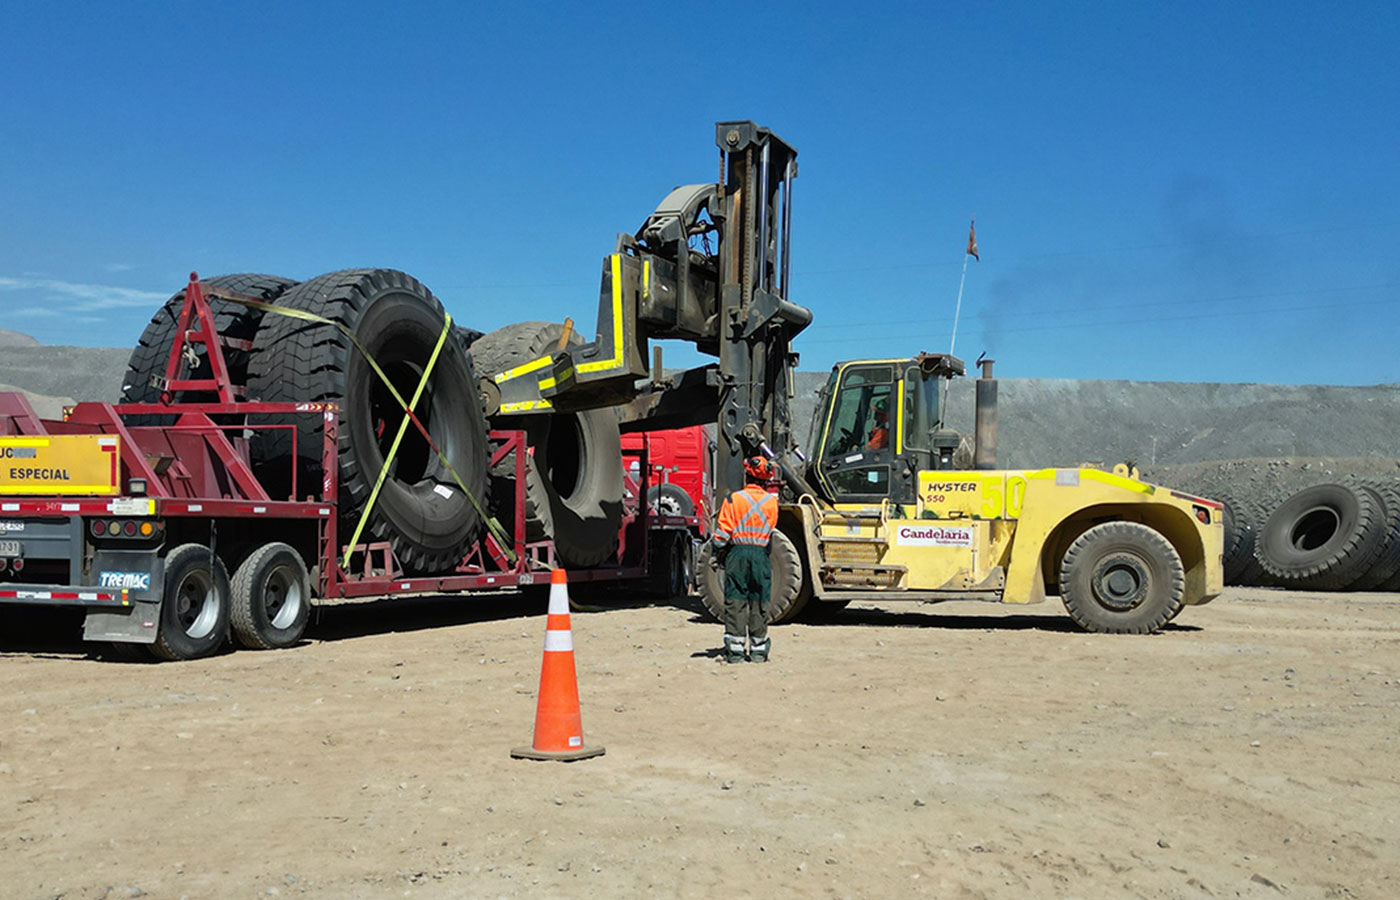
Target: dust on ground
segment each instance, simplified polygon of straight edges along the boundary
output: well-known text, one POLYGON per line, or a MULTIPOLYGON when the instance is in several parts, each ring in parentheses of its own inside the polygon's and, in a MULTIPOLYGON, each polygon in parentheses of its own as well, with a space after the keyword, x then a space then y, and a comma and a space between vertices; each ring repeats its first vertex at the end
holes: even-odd
POLYGON ((1389 898, 1400 895, 1400 599, 1382 594, 1321 595, 1234 589, 1152 637, 1079 634, 1058 606, 857 604, 829 624, 775 628, 773 663, 726 666, 715 660, 720 629, 687 607, 655 606, 573 615, 587 742, 606 745, 606 756, 572 765, 511 760, 508 749, 529 742, 544 627, 540 604, 519 600, 411 601, 325 609, 309 643, 288 652, 240 652, 186 664, 124 664, 93 657, 52 623, 9 622, 0 663, 0 878, 6 897, 318 897, 777 896, 1389 898))

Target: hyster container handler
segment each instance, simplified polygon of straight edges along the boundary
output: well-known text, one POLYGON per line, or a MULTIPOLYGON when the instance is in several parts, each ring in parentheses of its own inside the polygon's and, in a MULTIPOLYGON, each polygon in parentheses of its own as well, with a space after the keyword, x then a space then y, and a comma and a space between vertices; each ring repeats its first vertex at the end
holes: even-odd
MULTIPOLYGON (((1092 632, 1154 632, 1186 606, 1207 603, 1223 590, 1221 504, 1139 481, 1129 466, 1110 473, 1089 467, 1006 470, 995 469, 995 384, 988 369, 978 383, 979 422, 971 461, 958 452, 960 437, 944 429, 940 398, 944 380, 964 374, 963 362, 947 354, 842 363, 836 367, 824 396, 810 458, 798 449, 789 403, 797 357, 790 343, 813 316, 789 300, 791 189, 797 173, 796 151, 767 128, 739 120, 716 125, 723 182, 674 188, 634 235, 620 235, 615 251, 604 259, 596 341, 553 352, 489 377, 488 406, 514 416, 621 405, 624 431, 686 426, 716 422, 715 501, 743 485, 742 459, 759 452, 776 460, 780 474, 780 522, 769 552, 775 568, 769 620, 780 621, 864 598, 927 600, 974 599, 1030 604, 1057 593, 1076 622, 1092 632), (665 378, 659 356, 649 369, 649 339, 687 339, 720 362, 665 378)), ((721 563, 703 554, 699 573, 705 604, 716 615, 723 604, 721 563)))

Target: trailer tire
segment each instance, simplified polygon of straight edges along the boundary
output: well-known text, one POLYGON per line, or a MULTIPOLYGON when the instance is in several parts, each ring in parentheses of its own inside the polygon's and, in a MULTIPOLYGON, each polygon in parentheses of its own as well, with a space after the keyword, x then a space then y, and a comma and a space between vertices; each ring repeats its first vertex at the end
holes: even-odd
POLYGON ((1258 549, 1259 561, 1269 573, 1286 585, 1315 590, 1342 590, 1367 570, 1382 549, 1385 536, 1384 511, 1372 493, 1338 483, 1323 483, 1304 488, 1285 499, 1271 514, 1261 530, 1258 549))
POLYGON ((684 517, 694 515, 695 509, 694 501, 686 491, 676 485, 668 483, 652 485, 648 490, 648 505, 663 515, 684 517))
MULTIPOLYGON (((768 550, 772 574, 767 620, 769 624, 781 624, 797 616, 811 596, 803 591, 802 562, 795 545, 783 532, 774 530, 768 550)), ((696 567, 702 602, 707 612, 716 620, 722 622, 724 614, 724 567, 714 561, 714 544, 707 541, 702 547, 696 567)))
MULTIPOLYGON (((455 568, 482 525, 478 504, 484 502, 488 447, 479 389, 469 356, 456 339, 444 341, 429 383, 415 411, 472 496, 464 496, 451 474, 413 425, 407 428, 391 470, 367 516, 362 541, 387 541, 408 574, 438 574, 455 568)), ((360 350, 338 327, 281 315, 267 315, 258 331, 249 368, 249 394, 267 401, 328 401, 340 404, 339 467, 342 538, 348 540, 361 519, 404 414, 360 350)), ((336 271, 302 283, 284 294, 280 304, 335 321, 353 333, 405 399, 411 398, 442 331, 446 313, 435 296, 415 278, 393 269, 336 271)), ((296 426, 295 452, 289 429, 260 430, 254 433, 253 456, 258 475, 275 499, 289 496, 294 465, 300 494, 310 494, 321 482, 322 425, 319 416, 257 416, 251 424, 296 426)))
POLYGON ((278 542, 260 546, 236 570, 231 583, 231 623, 234 636, 242 646, 252 649, 278 649, 293 646, 302 639, 309 619, 311 592, 310 579, 302 557, 289 545, 278 542))
POLYGON ((211 655, 220 649, 228 635, 230 616, 230 582, 224 565, 208 546, 188 543, 177 546, 166 555, 162 598, 156 640, 151 649, 158 656, 167 660, 189 660, 211 655))
MULTIPOLYGON (((182 289, 163 305, 148 323, 130 357, 122 388, 122 403, 159 403, 161 391, 150 385, 151 376, 164 376, 186 290, 182 289)), ((263 316, 263 311, 211 297, 208 302, 221 336, 240 340, 252 341, 263 316)), ((203 279, 205 285, 249 295, 268 302, 273 301, 297 282, 282 277, 262 274, 232 274, 203 279)), ((233 383, 246 383, 249 352, 233 347, 224 347, 224 357, 233 383)), ((133 426, 171 424, 173 416, 141 415, 125 417, 127 424, 133 426)), ((186 375, 190 378, 212 378, 207 357, 200 353, 198 365, 186 375)), ((215 399, 213 392, 183 392, 178 399, 186 401, 207 401, 215 399)))
POLYGON ((1090 632, 1146 634, 1157 631, 1180 611, 1184 590, 1184 567, 1174 547, 1158 531, 1138 522, 1112 521, 1089 528, 1070 545, 1061 562, 1059 580, 1062 599, 1068 613, 1080 627, 1090 632))
MULTIPOLYGON (((618 420, 611 407, 577 412, 542 413, 528 416, 497 416, 492 420, 495 427, 525 430, 529 451, 526 464, 525 515, 528 541, 553 540, 558 561, 565 566, 584 567, 600 564, 616 552, 622 512, 623 472, 618 420)), ((563 324, 523 321, 486 334, 475 341, 471 351, 481 373, 485 378, 551 353, 563 333, 563 324)), ((494 508, 506 517, 514 513, 514 461, 509 456, 492 470, 492 495, 494 508)), ((582 338, 574 334, 570 344, 582 344, 582 338)))

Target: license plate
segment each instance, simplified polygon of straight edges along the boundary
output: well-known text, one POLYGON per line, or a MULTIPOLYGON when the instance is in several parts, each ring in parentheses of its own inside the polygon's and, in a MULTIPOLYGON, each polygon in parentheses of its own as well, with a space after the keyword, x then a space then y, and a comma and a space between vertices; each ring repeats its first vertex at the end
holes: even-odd
POLYGON ((22 547, 21 542, 13 540, 4 540, 0 542, 0 557, 18 557, 22 555, 22 547))

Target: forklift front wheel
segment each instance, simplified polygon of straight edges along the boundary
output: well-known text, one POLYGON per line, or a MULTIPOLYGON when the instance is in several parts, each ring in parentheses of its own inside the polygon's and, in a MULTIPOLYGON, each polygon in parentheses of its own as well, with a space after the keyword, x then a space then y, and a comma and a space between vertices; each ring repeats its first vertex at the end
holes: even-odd
POLYGON ((229 606, 230 582, 224 565, 207 546, 191 543, 178 546, 166 555, 164 585, 157 637, 152 650, 166 660, 188 660, 212 655, 222 646, 229 629, 230 610, 229 606))
POLYGON ((1068 613, 1081 627, 1090 632, 1147 634, 1157 631, 1180 611, 1184 589, 1184 568, 1174 547, 1157 531, 1139 522, 1105 522, 1086 531, 1067 550, 1060 566, 1061 597, 1068 613))

